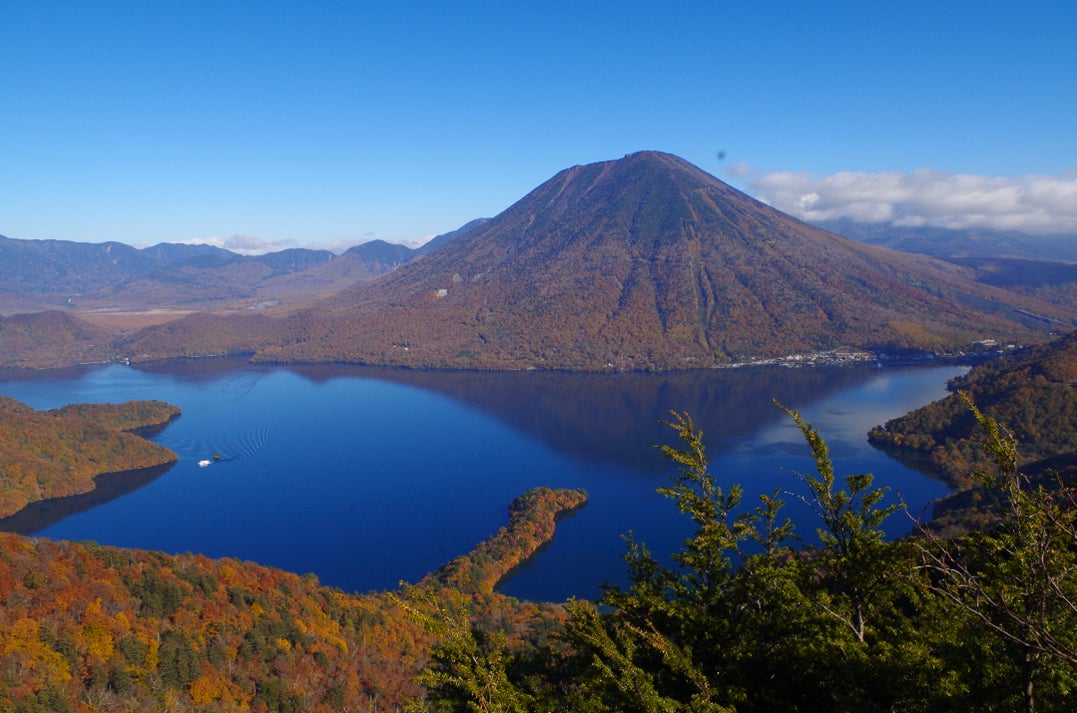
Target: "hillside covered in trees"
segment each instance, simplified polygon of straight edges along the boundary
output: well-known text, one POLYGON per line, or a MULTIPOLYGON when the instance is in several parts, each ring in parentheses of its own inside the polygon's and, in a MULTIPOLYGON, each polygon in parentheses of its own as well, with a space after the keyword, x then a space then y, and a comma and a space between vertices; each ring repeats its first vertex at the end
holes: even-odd
POLYGON ((143 469, 174 462, 177 456, 170 450, 131 433, 136 430, 165 424, 180 413, 177 407, 158 401, 134 401, 121 404, 81 404, 40 412, 11 398, 0 396, 0 517, 10 516, 32 502, 88 492, 94 488, 93 478, 100 475, 143 469))
POLYGON ((869 440, 911 465, 941 476, 956 492, 934 507, 937 527, 966 529, 976 526, 986 515, 991 497, 974 475, 991 465, 991 454, 982 448, 983 432, 961 393, 1014 434, 1021 456, 1020 466, 1030 475, 1077 477, 1077 332, 1072 332, 1050 343, 1030 347, 974 367, 967 375, 953 380, 948 386, 953 394, 870 430, 869 440))
POLYGON ((976 420, 956 392, 965 391, 982 410, 1011 429, 1018 442, 1025 463, 1077 451, 1077 332, 1072 332, 1051 343, 1030 347, 977 366, 965 376, 952 380, 948 387, 954 393, 872 430, 868 435, 872 443, 892 449, 895 453, 912 452, 924 456, 931 468, 942 474, 953 487, 961 488, 969 484, 972 473, 989 463, 989 457, 979 445, 982 435, 976 420))
MULTIPOLYGON (((426 662, 432 638, 399 595, 390 594, 353 595, 319 585, 314 575, 300 576, 247 562, 190 555, 176 556, 0 533, 0 710, 24 712, 95 711, 304 711, 399 710, 406 700, 422 697, 414 676, 426 662)), ((583 493, 536 489, 511 504, 509 524, 471 554, 458 558, 448 569, 411 588, 412 595, 463 602, 485 625, 502 633, 511 646, 536 648, 565 618, 562 606, 524 603, 493 593, 492 586, 507 573, 507 565, 524 560, 552 537, 555 517, 585 502, 583 493)))

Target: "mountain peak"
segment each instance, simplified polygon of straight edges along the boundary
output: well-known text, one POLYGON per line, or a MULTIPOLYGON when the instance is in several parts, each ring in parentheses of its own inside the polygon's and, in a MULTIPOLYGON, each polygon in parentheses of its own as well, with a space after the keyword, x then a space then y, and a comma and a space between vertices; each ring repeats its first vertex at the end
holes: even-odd
POLYGON ((946 263, 863 245, 809 226, 738 191, 679 157, 656 151, 640 151, 619 159, 565 168, 498 215, 423 258, 325 303, 335 318, 298 345, 273 351, 273 360, 305 359, 466 368, 667 369, 709 366, 848 346, 887 351, 910 349, 930 351, 963 346, 982 338, 1029 338, 1036 313, 1071 325, 1074 314, 975 283, 965 270, 946 263))
POLYGON ((725 186, 726 184, 697 166, 676 155, 655 150, 646 150, 626 154, 623 158, 597 162, 589 165, 603 168, 613 173, 629 173, 652 174, 659 176, 689 178, 700 182, 725 186))

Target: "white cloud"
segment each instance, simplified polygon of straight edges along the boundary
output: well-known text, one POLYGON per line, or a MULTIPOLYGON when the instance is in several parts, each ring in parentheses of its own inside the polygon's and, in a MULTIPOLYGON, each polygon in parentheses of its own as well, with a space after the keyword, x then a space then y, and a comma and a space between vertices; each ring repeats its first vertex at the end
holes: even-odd
MULTIPOLYGON (((377 239, 376 233, 370 232, 357 239, 349 239, 314 241, 300 245, 297 241, 288 239, 284 240, 268 241, 253 235, 237 234, 226 237, 215 236, 206 238, 196 237, 176 241, 181 244, 198 245, 209 245, 227 250, 241 255, 255 256, 298 247, 314 250, 327 250, 339 255, 351 247, 377 239)), ((413 241, 391 240, 387 242, 399 242, 409 247, 416 248, 429 241, 435 235, 429 235, 413 241)))
POLYGON ((1048 176, 1032 175, 1014 178, 945 173, 928 169, 921 169, 911 173, 888 172, 884 173, 842 172, 820 176, 807 173, 779 172, 760 174, 750 184, 750 193, 777 208, 809 222, 846 218, 867 222, 882 222, 902 226, 929 226, 961 229, 979 227, 1039 234, 1060 234, 1077 233, 1077 175, 1048 176))
POLYGON ((341 254, 353 246, 364 243, 369 241, 365 239, 357 240, 319 241, 304 245, 303 247, 314 250, 327 250, 337 255, 341 254))
POLYGON ((414 249, 421 247, 437 236, 434 234, 428 234, 416 239, 398 241, 403 244, 414 249))
POLYGON ((201 238, 197 237, 178 241, 182 244, 201 245, 210 245, 243 255, 260 255, 296 247, 295 241, 289 240, 267 241, 255 236, 240 234, 234 234, 227 237, 217 237, 201 238))

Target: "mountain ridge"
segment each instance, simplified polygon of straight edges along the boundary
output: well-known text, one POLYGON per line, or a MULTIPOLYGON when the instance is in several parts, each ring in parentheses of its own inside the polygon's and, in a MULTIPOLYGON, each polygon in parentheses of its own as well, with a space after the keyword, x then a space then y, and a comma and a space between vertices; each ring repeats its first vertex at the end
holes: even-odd
POLYGON ((91 243, 57 240, 23 240, 0 237, 0 312, 16 313, 58 308, 94 312, 149 308, 233 310, 258 305, 304 302, 337 292, 357 282, 377 277, 419 254, 414 248, 378 240, 354 246, 339 256, 327 250, 293 248, 257 255, 244 255, 213 246, 163 243, 139 249, 119 242, 91 243))
POLYGON ((974 258, 1009 259, 1077 263, 1077 236, 1061 234, 1033 236, 1019 231, 972 227, 961 229, 926 226, 901 226, 888 223, 869 223, 846 218, 812 222, 817 227, 864 243, 888 247, 905 252, 916 252, 946 259, 974 258))

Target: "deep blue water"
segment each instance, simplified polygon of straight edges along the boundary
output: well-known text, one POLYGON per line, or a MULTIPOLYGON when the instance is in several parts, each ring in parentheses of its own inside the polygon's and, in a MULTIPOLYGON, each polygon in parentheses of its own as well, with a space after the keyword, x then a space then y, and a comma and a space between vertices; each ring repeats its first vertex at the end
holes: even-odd
MULTIPOLYGON (((689 526, 671 503, 655 492, 675 470, 655 452, 654 444, 672 442, 670 429, 657 423, 673 409, 688 411, 703 430, 714 470, 724 481, 744 484, 747 499, 776 488, 800 491, 794 472, 811 469, 808 451, 794 425, 770 402, 773 397, 802 412, 828 440, 839 475, 871 471, 916 509, 946 492, 943 485, 905 467, 866 444, 868 428, 945 395, 945 382, 964 368, 759 368, 666 374, 451 373, 331 366, 289 368, 250 366, 239 360, 205 359, 168 362, 137 368, 116 365, 52 371, 0 373, 0 392, 43 410, 71 403, 157 398, 179 405, 184 414, 152 438, 178 452, 180 461, 161 475, 104 477, 96 494, 41 505, 0 526, 42 536, 166 551, 237 557, 316 576, 324 583, 358 592, 395 587, 400 580, 414 581, 496 531, 507 519, 508 502, 532 486, 585 488, 590 504, 560 524, 555 541, 504 585, 501 591, 524 598, 557 600, 596 596, 602 582, 625 583, 622 535, 630 531, 662 557, 689 535, 689 526), (216 452, 223 458, 206 468, 196 464, 216 452)), ((803 537, 811 541, 816 524, 802 506, 789 508, 803 537)), ((908 520, 898 514, 887 524, 892 535, 909 530, 908 520)))

